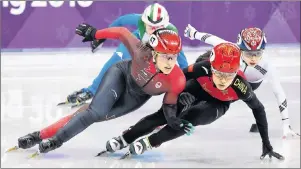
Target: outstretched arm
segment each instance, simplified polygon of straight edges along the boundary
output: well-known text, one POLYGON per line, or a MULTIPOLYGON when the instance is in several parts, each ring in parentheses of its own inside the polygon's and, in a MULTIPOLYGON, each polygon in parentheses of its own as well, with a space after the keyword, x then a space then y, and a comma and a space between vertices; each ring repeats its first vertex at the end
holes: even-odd
POLYGON ((214 46, 218 45, 218 44, 227 42, 229 42, 216 36, 211 34, 197 31, 196 29, 189 24, 186 28, 185 31, 184 35, 192 40, 195 39, 199 40, 207 44, 214 46))
MULTIPOLYGON (((138 22, 141 17, 141 14, 128 14, 121 16, 112 22, 109 26, 110 27, 117 27, 133 25, 137 27, 138 27, 138 22)), ((107 39, 103 39, 99 40, 96 40, 91 42, 92 52, 96 52, 94 50, 99 46, 103 44, 106 40, 107 39)))
POLYGON ((186 84, 186 80, 182 72, 182 71, 180 72, 173 77, 178 77, 176 78, 171 79, 175 81, 178 83, 171 83, 170 89, 165 95, 163 100, 163 104, 162 109, 163 107, 163 113, 167 122, 167 124, 173 128, 177 128, 176 126, 180 123, 179 119, 177 117, 177 102, 179 95, 184 89, 186 84))
POLYGON ((273 151, 273 148, 270 142, 268 134, 268 124, 265 109, 263 105, 259 100, 253 91, 249 83, 242 77, 243 75, 238 74, 234 80, 233 84, 233 88, 236 92, 236 93, 239 97, 239 99, 243 100, 252 110, 254 116, 256 120, 256 122, 262 141, 263 144, 262 149, 262 154, 260 158, 262 159, 266 156, 269 155, 270 159, 273 156, 278 159, 282 160, 285 158, 281 155, 273 151))
POLYGON ((140 40, 135 37, 127 28, 123 27, 110 27, 112 28, 100 29, 102 30, 97 30, 94 37, 96 39, 118 39, 125 45, 129 52, 132 58, 136 57, 135 56, 135 51, 137 51, 137 44, 140 43, 140 40))
POLYGON ((262 103, 260 102, 249 83, 240 75, 241 71, 235 78, 233 82, 233 88, 236 92, 239 98, 247 104, 249 108, 251 108, 256 121, 261 138, 264 145, 267 146, 272 149, 272 148, 270 144, 268 133, 268 123, 267 121, 265 109, 262 103))
POLYGON ((263 105, 258 99, 254 92, 252 92, 254 91, 250 92, 246 98, 243 98, 243 101, 251 108, 258 127, 259 132, 262 139, 263 144, 266 146, 267 146, 272 149, 269 138, 268 133, 268 123, 267 121, 265 109, 263 105))
POLYGON ((288 136, 300 136, 300 134, 293 131, 292 127, 291 127, 289 115, 288 110, 288 105, 285 93, 279 79, 276 74, 277 73, 274 67, 270 64, 269 64, 267 68, 268 70, 268 74, 267 74, 269 81, 270 85, 271 84, 273 92, 277 100, 277 101, 279 108, 282 121, 283 134, 283 138, 285 138, 288 136))
POLYGON ((254 116, 256 120, 256 124, 257 124, 260 135, 261 136, 263 145, 262 150, 262 154, 260 158, 261 159, 266 158, 264 157, 268 155, 271 159, 272 156, 280 160, 283 160, 284 158, 283 156, 278 153, 274 151, 269 139, 268 132, 268 124, 266 116, 266 113, 262 104, 258 99, 255 94, 252 90, 250 85, 246 83, 245 84, 249 89, 244 96, 243 100, 252 110, 254 116))
POLYGON ((204 42, 205 43, 209 44, 213 46, 215 46, 221 43, 223 43, 228 42, 216 36, 208 33, 200 32, 196 32, 195 35, 195 39, 197 39, 204 42))
POLYGON ((279 104, 279 109, 283 120, 287 122, 289 122, 289 117, 287 107, 287 102, 286 98, 285 93, 278 78, 275 74, 276 72, 273 66, 269 64, 268 67, 268 79, 270 84, 271 84, 273 92, 277 100, 278 106, 279 104))

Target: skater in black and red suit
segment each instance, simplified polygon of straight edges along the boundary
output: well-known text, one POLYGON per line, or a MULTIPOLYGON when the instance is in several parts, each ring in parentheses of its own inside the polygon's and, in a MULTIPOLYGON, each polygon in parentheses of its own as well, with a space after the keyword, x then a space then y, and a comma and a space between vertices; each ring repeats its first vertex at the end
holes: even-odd
POLYGON ((144 44, 132 34, 128 29, 121 27, 115 27, 98 30, 87 24, 80 24, 76 30, 78 35, 85 37, 85 41, 91 41, 97 39, 119 39, 127 48, 133 60, 122 61, 112 66, 106 73, 90 105, 83 108, 78 111, 71 117, 65 118, 51 126, 47 131, 37 132, 19 138, 18 143, 20 148, 28 148, 38 144, 40 153, 46 153, 59 147, 64 143, 78 134, 94 123, 114 119, 134 111, 143 105, 151 96, 158 95, 165 93, 163 101, 163 111, 169 126, 177 130, 183 130, 189 123, 176 117, 178 95, 185 88, 186 80, 182 70, 176 65, 177 57, 182 48, 180 36, 175 32, 164 28, 155 31, 151 36, 148 43, 144 44), (43 138, 49 139, 42 141, 43 138))
MULTIPOLYGON (((187 80, 185 89, 180 95, 178 105, 177 117, 181 118, 190 122, 195 126, 209 124, 215 121, 224 115, 233 101, 242 100, 252 109, 262 140, 262 154, 261 159, 267 155, 275 157, 279 159, 284 159, 283 156, 273 151, 273 147, 271 146, 268 134, 268 126, 265 109, 261 102, 259 101, 248 82, 245 79, 243 73, 239 70, 241 53, 239 49, 235 44, 229 43, 221 43, 213 48, 211 53, 210 60, 199 62, 189 66, 189 67, 183 70, 187 80)), ((179 137, 192 130, 193 128, 186 127, 186 131, 174 129, 167 125, 158 132, 134 142, 138 138, 151 132, 158 126, 166 124, 162 107, 158 112, 147 116, 141 120, 121 136, 112 139, 107 142, 106 147, 108 151, 113 152, 129 145, 129 153, 135 155, 141 154, 145 151, 158 146, 165 142, 172 140, 179 137)))

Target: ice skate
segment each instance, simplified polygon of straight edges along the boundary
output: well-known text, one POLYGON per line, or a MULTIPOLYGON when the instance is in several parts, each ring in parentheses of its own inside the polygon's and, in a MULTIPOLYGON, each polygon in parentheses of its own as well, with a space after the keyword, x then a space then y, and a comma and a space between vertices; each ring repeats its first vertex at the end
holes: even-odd
POLYGON ((66 105, 71 106, 71 108, 77 107, 82 105, 86 103, 86 101, 87 101, 93 97, 93 95, 90 91, 86 91, 83 89, 81 89, 81 90, 73 92, 72 94, 68 95, 66 101, 64 102, 58 103, 57 107, 58 106, 66 105))
POLYGON ((39 151, 36 152, 31 155, 30 158, 32 158, 37 156, 41 153, 49 153, 47 152, 52 151, 60 147, 62 144, 56 137, 52 137, 54 138, 51 138, 44 140, 43 141, 39 143, 39 151))
POLYGON ((10 152, 16 150, 20 148, 23 149, 27 149, 32 147, 36 145, 37 144, 38 144, 43 140, 40 137, 40 132, 39 131, 31 133, 19 138, 18 141, 18 146, 15 146, 7 150, 6 152, 10 152))
POLYGON ((120 158, 123 159, 128 158, 132 155, 140 155, 144 153, 146 151, 152 149, 152 147, 149 142, 148 137, 141 139, 129 145, 129 151, 122 157, 120 158))
POLYGON ((129 128, 122 132, 122 136, 123 135, 130 130, 132 130, 130 129, 134 126, 130 126, 129 128))
POLYGON ((51 138, 50 138, 46 140, 43 140, 39 145, 39 149, 40 153, 48 153, 48 152, 56 149, 60 147, 63 144, 55 137, 51 138))
POLYGON ((107 141, 106 145, 106 149, 103 151, 97 154, 96 156, 100 156, 108 152, 113 153, 117 151, 118 150, 120 150, 128 146, 128 145, 125 140, 124 140, 122 136, 118 136, 120 137, 115 137, 107 141))

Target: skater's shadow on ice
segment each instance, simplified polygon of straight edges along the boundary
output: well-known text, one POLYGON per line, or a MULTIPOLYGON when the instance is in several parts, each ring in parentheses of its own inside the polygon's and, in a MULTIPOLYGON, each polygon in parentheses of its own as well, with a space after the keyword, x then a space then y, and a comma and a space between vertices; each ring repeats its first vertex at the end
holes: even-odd
POLYGON ((229 164, 225 161, 219 159, 213 158, 188 158, 182 159, 176 158, 178 159, 174 159, 170 161, 181 163, 185 162, 186 163, 193 163, 208 164, 213 165, 211 164, 220 165, 227 165, 229 164))
MULTIPOLYGON (((145 152, 144 154, 135 156, 132 156, 128 159, 123 159, 126 160, 136 160, 142 162, 158 162, 163 161, 163 157, 161 153, 157 152, 145 152)), ((123 153, 114 153, 109 156, 119 158, 121 157, 125 154, 123 153)))
POLYGON ((50 154, 45 154, 44 157, 44 159, 62 159, 68 157, 66 154, 52 153, 48 153, 50 154))

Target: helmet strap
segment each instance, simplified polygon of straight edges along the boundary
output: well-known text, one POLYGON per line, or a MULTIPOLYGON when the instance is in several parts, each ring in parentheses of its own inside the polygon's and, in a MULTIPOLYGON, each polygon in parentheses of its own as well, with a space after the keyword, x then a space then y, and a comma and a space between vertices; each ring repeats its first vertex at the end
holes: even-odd
POLYGON ((153 62, 154 64, 157 72, 162 72, 157 66, 157 62, 156 62, 158 55, 159 54, 157 54, 153 51, 152 50, 153 62))
POLYGON ((152 56, 153 62, 156 66, 156 60, 158 56, 153 50, 152 52, 152 54, 153 58, 152 56))
POLYGON ((153 61, 155 64, 157 55, 156 53, 153 49, 152 51, 153 61))

